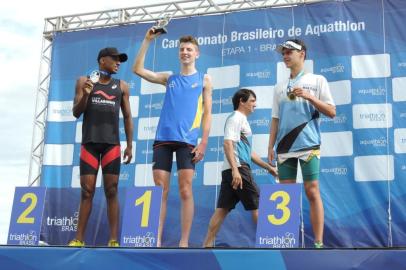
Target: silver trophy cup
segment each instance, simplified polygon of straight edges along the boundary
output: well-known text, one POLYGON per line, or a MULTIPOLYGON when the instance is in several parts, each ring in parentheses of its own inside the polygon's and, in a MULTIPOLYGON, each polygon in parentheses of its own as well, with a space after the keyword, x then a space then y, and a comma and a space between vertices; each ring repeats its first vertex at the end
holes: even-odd
POLYGON ((166 28, 166 27, 171 19, 172 17, 171 15, 167 13, 162 18, 157 21, 156 25, 153 26, 153 29, 155 30, 155 34, 156 33, 166 34, 168 32, 166 28))

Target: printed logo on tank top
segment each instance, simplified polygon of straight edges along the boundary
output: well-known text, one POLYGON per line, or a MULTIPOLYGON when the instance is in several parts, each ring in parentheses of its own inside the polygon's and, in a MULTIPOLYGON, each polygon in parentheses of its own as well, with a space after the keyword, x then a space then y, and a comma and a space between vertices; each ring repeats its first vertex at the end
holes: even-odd
POLYGON ((198 83, 195 83, 191 85, 191 88, 196 88, 198 85, 198 83))
POLYGON ((100 90, 96 90, 94 93, 95 97, 94 95, 91 100, 92 104, 99 105, 115 106, 116 102, 113 100, 117 97, 115 96, 106 94, 104 91, 100 90))
POLYGON ((169 88, 175 88, 176 86, 175 82, 173 81, 171 81, 168 85, 169 88))

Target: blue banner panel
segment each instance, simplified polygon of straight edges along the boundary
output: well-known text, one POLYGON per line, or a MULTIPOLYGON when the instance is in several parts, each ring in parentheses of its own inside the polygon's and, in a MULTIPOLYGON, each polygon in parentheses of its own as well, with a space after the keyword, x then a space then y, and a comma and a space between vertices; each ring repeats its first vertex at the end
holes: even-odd
MULTIPOLYGON (((211 76, 213 83, 212 122, 205 159, 197 165, 193 181, 195 200, 195 213, 190 244, 195 247, 200 246, 207 229, 208 221, 216 206, 224 156, 223 147, 224 122, 233 109, 231 98, 236 90, 243 87, 252 89, 257 95, 257 110, 248 118, 253 134, 253 150, 266 161, 275 86, 289 78, 289 72, 275 46, 287 39, 300 38, 307 44, 305 70, 326 77, 336 106, 337 116, 333 119, 321 115, 321 159, 319 184, 325 212, 324 244, 329 247, 369 247, 406 246, 405 227, 406 211, 402 211, 406 190, 403 180, 406 175, 406 90, 406 30, 403 26, 406 13, 403 0, 353 0, 349 1, 325 1, 288 7, 232 12, 222 14, 172 19, 168 27, 168 32, 152 42, 145 58, 145 67, 156 72, 179 73, 178 38, 184 35, 194 35, 198 41, 200 54, 196 64, 198 70, 211 76)), ((41 186, 56 188, 79 188, 79 152, 81 140, 82 118, 75 119, 72 114, 75 82, 79 76, 88 74, 97 67, 97 54, 102 47, 113 46, 128 54, 129 60, 121 65, 116 77, 128 82, 130 90, 130 103, 134 126, 134 163, 121 168, 120 187, 139 187, 152 186, 152 148, 165 94, 165 87, 147 82, 132 72, 132 63, 152 22, 129 25, 88 30, 56 33, 52 43, 52 60, 41 186)), ((238 208, 226 220, 215 243, 223 246, 252 247, 255 242, 255 229, 249 216, 238 208), (241 229, 239 235, 231 232, 237 227, 241 229)), ((176 246, 180 237, 179 200, 176 166, 172 167, 167 219, 164 229, 163 246, 176 246)), ((301 201, 304 229, 300 238, 305 246, 312 245, 314 236, 311 229, 309 205, 305 195, 301 201)), ((258 184, 275 183, 262 168, 253 167, 253 175, 258 184)), ((57 196, 52 198, 56 209, 67 201, 57 196)), ((120 139, 123 147, 125 140, 123 122, 120 117, 120 139)), ((94 207, 96 213, 104 213, 104 201, 94 207)), ((95 228, 104 227, 100 218, 93 224, 95 228)), ((104 240, 95 241, 95 236, 88 241, 101 244, 104 240)), ((299 172, 298 183, 302 180, 299 172)))
POLYGON ((14 197, 12 212, 10 222, 7 244, 12 245, 38 245, 40 238, 40 234, 41 224, 44 207, 46 188, 42 187, 16 187, 14 197))
POLYGON ((345 270, 349 269, 372 270, 390 269, 395 270, 403 270, 406 263, 405 250, 381 250, 377 249, 371 250, 292 250, 250 249, 156 249, 152 248, 144 249, 116 248, 112 249, 104 248, 93 249, 89 248, 33 247, 11 247, 1 246, 0 251, 0 264, 3 269, 36 270, 46 270, 56 269, 60 270, 81 269, 91 270, 110 269, 130 270, 137 269, 204 270, 208 269, 212 270, 231 269, 237 270, 270 268, 274 270, 294 270, 298 269, 309 270, 345 270))

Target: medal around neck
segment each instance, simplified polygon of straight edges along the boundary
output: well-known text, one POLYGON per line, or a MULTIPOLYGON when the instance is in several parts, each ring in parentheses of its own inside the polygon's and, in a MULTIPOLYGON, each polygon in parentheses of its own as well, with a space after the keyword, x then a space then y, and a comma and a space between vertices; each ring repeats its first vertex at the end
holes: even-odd
POLYGON ((156 25, 153 26, 153 29, 155 30, 155 34, 156 33, 166 34, 168 32, 166 28, 166 27, 171 19, 172 17, 171 15, 167 13, 162 18, 157 21, 156 25))
POLYGON ((296 95, 293 93, 293 89, 290 87, 289 89, 288 87, 287 95, 288 99, 292 101, 296 99, 296 95))
POLYGON ((89 76, 88 76, 92 83, 94 84, 99 82, 100 76, 100 72, 101 71, 95 70, 94 71, 93 70, 89 76))

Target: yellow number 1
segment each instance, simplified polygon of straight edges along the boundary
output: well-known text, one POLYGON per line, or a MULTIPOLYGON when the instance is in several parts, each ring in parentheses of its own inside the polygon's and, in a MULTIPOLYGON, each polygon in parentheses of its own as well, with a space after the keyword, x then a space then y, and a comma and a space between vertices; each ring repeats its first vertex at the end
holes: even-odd
POLYGON ((142 214, 141 221, 141 227, 148 227, 149 218, 151 201, 151 196, 152 192, 151 190, 147 190, 144 194, 135 201, 135 206, 137 206, 141 204, 143 204, 142 214))
POLYGON ((21 202, 25 203, 27 200, 31 200, 31 201, 30 205, 26 208, 18 218, 17 221, 17 223, 25 223, 32 224, 35 222, 35 218, 33 217, 27 217, 32 211, 35 207, 37 203, 37 196, 33 193, 28 193, 24 194, 20 201, 21 202))
POLYGON ((270 197, 271 202, 272 201, 276 201, 281 196, 282 200, 279 204, 278 202, 276 209, 277 209, 281 210, 283 214, 281 218, 277 218, 273 215, 268 215, 268 221, 273 224, 276 225, 282 225, 286 223, 289 219, 291 214, 290 209, 286 206, 288 205, 290 201, 290 197, 288 193, 284 191, 278 191, 273 193, 270 197))

